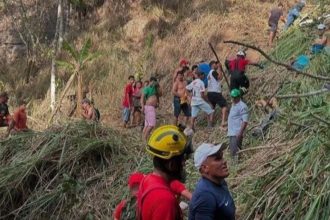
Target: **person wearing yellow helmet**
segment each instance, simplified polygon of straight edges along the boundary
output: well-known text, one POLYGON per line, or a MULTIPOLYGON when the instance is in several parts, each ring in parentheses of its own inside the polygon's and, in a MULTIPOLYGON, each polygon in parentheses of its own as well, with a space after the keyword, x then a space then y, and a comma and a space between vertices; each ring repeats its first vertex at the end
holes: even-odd
POLYGON ((149 139, 146 151, 153 156, 153 161, 154 171, 145 177, 140 186, 137 198, 138 200, 138 210, 140 218, 146 220, 170 220, 181 219, 183 218, 182 213, 174 192, 171 190, 170 183, 175 180, 184 181, 184 166, 185 156, 188 152, 187 147, 189 142, 187 137, 179 127, 172 125, 166 125, 158 128, 152 133, 149 139))

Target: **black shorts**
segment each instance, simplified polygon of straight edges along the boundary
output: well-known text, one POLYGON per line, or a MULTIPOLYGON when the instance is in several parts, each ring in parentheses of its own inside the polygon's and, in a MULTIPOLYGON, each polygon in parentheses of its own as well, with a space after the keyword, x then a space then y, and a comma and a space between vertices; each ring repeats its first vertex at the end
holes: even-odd
POLYGON ((186 117, 191 117, 191 111, 190 107, 188 103, 181 104, 180 99, 179 97, 175 96, 174 97, 173 103, 174 105, 174 115, 175 117, 179 117, 179 116, 181 112, 182 111, 186 117))
POLYGON ((222 95, 221 93, 213 92, 208 92, 207 95, 209 101, 213 106, 215 109, 216 105, 218 105, 222 108, 227 106, 227 103, 225 99, 222 95))
POLYGON ((239 73, 233 73, 230 78, 230 90, 236 89, 240 89, 240 87, 246 87, 244 88, 248 89, 250 84, 249 81, 249 80, 245 74, 239 73))

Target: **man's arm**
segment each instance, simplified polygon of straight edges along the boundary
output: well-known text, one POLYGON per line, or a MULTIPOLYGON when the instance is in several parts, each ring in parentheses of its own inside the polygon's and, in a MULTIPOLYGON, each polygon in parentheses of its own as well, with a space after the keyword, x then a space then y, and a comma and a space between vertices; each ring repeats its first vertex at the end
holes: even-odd
POLYGON ((179 94, 177 92, 178 88, 178 84, 179 83, 175 82, 172 87, 172 93, 174 96, 178 96, 179 98, 179 94))
POLYGON ((242 121, 243 121, 240 128, 239 134, 236 136, 240 139, 243 138, 244 132, 248 124, 248 111, 247 107, 244 107, 241 112, 242 117, 242 121))

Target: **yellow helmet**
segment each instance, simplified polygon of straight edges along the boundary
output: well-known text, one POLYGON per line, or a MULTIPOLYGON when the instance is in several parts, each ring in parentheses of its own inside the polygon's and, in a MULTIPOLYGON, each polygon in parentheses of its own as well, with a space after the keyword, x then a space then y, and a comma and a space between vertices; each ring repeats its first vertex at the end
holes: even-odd
POLYGON ((154 156, 165 159, 169 159, 175 156, 182 155, 185 151, 186 146, 187 142, 187 138, 183 132, 176 126, 172 125, 165 125, 156 129, 151 135, 149 139, 148 144, 146 148, 147 152, 154 156))

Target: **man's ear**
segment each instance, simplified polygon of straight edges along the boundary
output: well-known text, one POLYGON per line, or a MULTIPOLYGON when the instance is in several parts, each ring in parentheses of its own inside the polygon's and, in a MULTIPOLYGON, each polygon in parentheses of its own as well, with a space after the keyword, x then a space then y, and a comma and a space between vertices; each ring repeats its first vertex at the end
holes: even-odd
POLYGON ((201 173, 204 174, 208 174, 209 170, 209 166, 207 164, 203 163, 200 168, 201 173))

